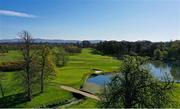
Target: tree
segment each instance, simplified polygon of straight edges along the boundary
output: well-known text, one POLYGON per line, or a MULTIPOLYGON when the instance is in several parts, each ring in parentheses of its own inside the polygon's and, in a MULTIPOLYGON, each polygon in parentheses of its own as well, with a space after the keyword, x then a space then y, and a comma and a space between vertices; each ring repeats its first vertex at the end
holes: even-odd
POLYGON ((175 42, 170 42, 170 46, 168 50, 168 58, 174 61, 175 60, 180 60, 180 41, 173 41, 175 42))
POLYGON ((4 96, 4 91, 2 83, 3 78, 4 80, 3 75, 1 71, 0 76, 0 88, 2 99, 4 96))
POLYGON ((65 47, 64 45, 65 52, 72 53, 81 53, 81 48, 77 46, 71 45, 66 45, 65 47))
POLYGON ((32 98, 32 82, 33 72, 31 68, 31 65, 33 64, 31 64, 33 60, 33 54, 31 50, 33 40, 30 34, 31 33, 26 32, 28 31, 22 31, 24 32, 20 33, 21 42, 22 42, 21 50, 23 57, 24 65, 25 79, 27 86, 26 91, 27 89, 27 98, 30 102, 32 98))
POLYGON ((60 60, 60 65, 63 66, 67 63, 68 59, 68 54, 67 53, 64 49, 60 49, 59 53, 60 51, 60 55, 59 60, 60 58, 59 62, 60 60))
POLYGON ((54 60, 57 66, 64 66, 66 64, 68 60, 68 56, 65 50, 61 47, 57 48, 59 47, 55 47, 53 50, 54 58, 54 60))
POLYGON ((161 52, 161 56, 163 60, 167 60, 168 54, 168 52, 164 50, 164 51, 161 52))
POLYGON ((8 53, 8 51, 6 47, 4 46, 0 46, 0 53, 8 53))
POLYGON ((161 59, 161 53, 160 49, 156 49, 154 52, 154 55, 155 59, 161 59))
MULTIPOLYGON (((3 98, 5 95, 3 84, 3 80, 6 79, 4 77, 4 73, 2 72, 0 72, 0 87, 1 97, 3 98)), ((2 68, 2 66, 0 66, 0 70, 3 71, 2 68)), ((1 50, 0 53, 2 53, 1 50)))
POLYGON ((86 48, 91 46, 91 42, 87 40, 83 40, 81 43, 83 48, 86 48))
POLYGON ((41 92, 42 94, 44 90, 44 80, 49 76, 54 75, 55 70, 54 67, 54 63, 51 61, 53 60, 51 54, 50 55, 50 50, 48 46, 49 45, 43 45, 40 51, 40 61, 39 59, 40 65, 40 72, 41 70, 40 77, 41 92))
POLYGON ((111 82, 106 85, 101 95, 101 99, 99 103, 99 106, 105 108, 123 108, 121 107, 128 108, 138 107, 145 108, 143 107, 149 108, 156 107, 156 108, 160 107, 164 107, 170 104, 172 99, 171 98, 172 93, 173 89, 173 81, 168 78, 165 78, 164 82, 161 81, 156 79, 150 74, 148 70, 146 70, 140 66, 147 60, 140 57, 134 57, 126 56, 126 58, 124 58, 124 64, 121 69, 119 74, 112 78, 111 82))

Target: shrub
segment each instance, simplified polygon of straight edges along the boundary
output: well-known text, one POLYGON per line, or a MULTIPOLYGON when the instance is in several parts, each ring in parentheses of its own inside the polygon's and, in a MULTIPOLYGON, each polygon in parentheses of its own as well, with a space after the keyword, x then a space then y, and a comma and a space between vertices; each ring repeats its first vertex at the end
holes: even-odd
POLYGON ((78 46, 69 45, 64 47, 66 52, 71 53, 81 53, 81 48, 77 47, 78 46))
POLYGON ((0 63, 0 71, 6 72, 7 71, 11 71, 22 70, 23 68, 24 62, 22 61, 15 61, 13 62, 4 62, 0 63))

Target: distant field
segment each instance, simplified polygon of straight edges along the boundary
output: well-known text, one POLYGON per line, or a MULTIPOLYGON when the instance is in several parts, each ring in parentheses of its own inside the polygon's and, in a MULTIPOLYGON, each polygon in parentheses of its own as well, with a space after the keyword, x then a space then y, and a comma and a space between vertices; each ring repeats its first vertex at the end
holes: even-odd
POLYGON ((10 50, 8 53, 0 54, 0 62, 2 62, 15 61, 21 59, 22 56, 21 55, 20 51, 16 50, 10 50))
MULTIPOLYGON (((120 66, 121 62, 112 58, 113 57, 97 55, 91 53, 92 49, 83 49, 82 52, 83 53, 70 55, 69 60, 69 61, 66 66, 60 68, 56 68, 57 71, 55 80, 51 81, 51 85, 47 86, 44 93, 40 95, 34 97, 32 101, 17 105, 17 107, 38 107, 43 105, 52 104, 55 102, 66 100, 72 98, 72 97, 71 93, 61 90, 59 87, 60 84, 65 84, 71 86, 75 88, 79 88, 83 84, 84 80, 88 74, 93 72, 92 68, 93 69, 98 69, 102 70, 106 72, 109 72, 117 70, 120 66)), ((19 83, 15 81, 14 77, 17 72, 5 72, 6 77, 7 79, 3 82, 5 87, 6 86, 7 86, 5 95, 9 95, 21 92, 22 91, 20 87, 21 86, 15 85, 19 83)), ((0 62, 10 61, 14 61, 20 59, 21 56, 19 51, 10 51, 7 55, 3 56, 0 56, 0 62)), ((90 107, 90 105, 94 106, 96 104, 94 100, 88 99, 86 100, 88 101, 83 101, 80 105, 80 107, 90 107)))

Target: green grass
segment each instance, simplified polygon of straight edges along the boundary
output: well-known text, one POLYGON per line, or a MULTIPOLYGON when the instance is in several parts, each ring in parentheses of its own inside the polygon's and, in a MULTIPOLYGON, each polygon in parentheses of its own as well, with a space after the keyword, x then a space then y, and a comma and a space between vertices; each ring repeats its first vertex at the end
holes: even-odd
POLYGON ((176 84, 175 85, 174 98, 174 99, 176 102, 176 107, 180 107, 180 84, 178 83, 176 84))
POLYGON ((57 77, 59 77, 55 79, 55 82, 62 84, 70 85, 70 86, 78 88, 82 85, 84 79, 87 75, 93 71, 92 69, 100 69, 106 72, 110 72, 118 69, 120 65, 121 62, 116 60, 111 57, 106 56, 102 56, 93 54, 91 54, 91 49, 84 49, 83 48, 82 53, 70 56, 70 57, 69 61, 67 65, 61 68, 58 68, 59 73, 57 73, 57 77))
POLYGON ((1 80, 3 84, 2 85, 2 86, 5 91, 5 96, 13 95, 14 94, 21 93, 22 91, 21 87, 19 87, 20 85, 20 81, 17 79, 16 79, 15 75, 20 72, 1 72, 5 74, 3 74, 3 79, 1 80))
POLYGON ((70 99, 72 96, 69 92, 62 90, 57 86, 48 86, 47 88, 46 86, 46 90, 43 93, 38 95, 34 97, 33 97, 32 101, 21 104, 16 106, 17 107, 42 107, 53 104, 57 102, 70 99))
MULTIPOLYGON (((56 73, 56 78, 51 83, 54 85, 50 85, 46 86, 45 92, 37 96, 33 97, 33 99, 31 102, 27 102, 16 106, 17 107, 39 107, 45 105, 53 104, 54 102, 66 100, 71 98, 72 97, 71 93, 64 91, 59 88, 60 84, 65 84, 71 86, 75 88, 80 88, 80 87, 83 83, 87 75, 93 71, 92 69, 98 69, 102 70, 106 72, 114 71, 118 69, 121 63, 120 61, 116 60, 111 57, 107 56, 96 55, 91 53, 92 49, 83 49, 82 52, 83 53, 70 55, 69 60, 66 66, 60 68, 56 68, 57 72, 56 73)), ((13 76, 19 72, 6 72, 6 79, 3 83, 5 85, 9 84, 9 88, 6 88, 6 94, 8 95, 15 94, 20 92, 20 87, 15 85, 10 85, 10 84, 17 83, 14 80, 13 76)), ((1 56, 0 59, 2 59, 0 62, 12 61, 20 59, 20 53, 17 51, 10 51, 9 53, 4 56, 1 56)), ((82 104, 88 104, 94 106, 92 102, 89 102, 89 99, 82 104)))
POLYGON ((13 61, 17 61, 17 60, 21 59, 22 55, 21 57, 20 51, 16 50, 10 50, 9 52, 4 54, 0 54, 0 63, 3 62, 13 61))

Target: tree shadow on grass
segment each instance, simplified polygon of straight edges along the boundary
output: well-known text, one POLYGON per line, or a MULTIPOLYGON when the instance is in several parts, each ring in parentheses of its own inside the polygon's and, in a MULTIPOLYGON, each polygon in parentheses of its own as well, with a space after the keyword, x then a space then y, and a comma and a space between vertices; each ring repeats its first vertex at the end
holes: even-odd
POLYGON ((25 93, 19 93, 17 94, 16 94, 8 96, 1 98, 0 99, 0 108, 8 108, 13 107, 18 104, 24 103, 24 102, 28 101, 25 93))

